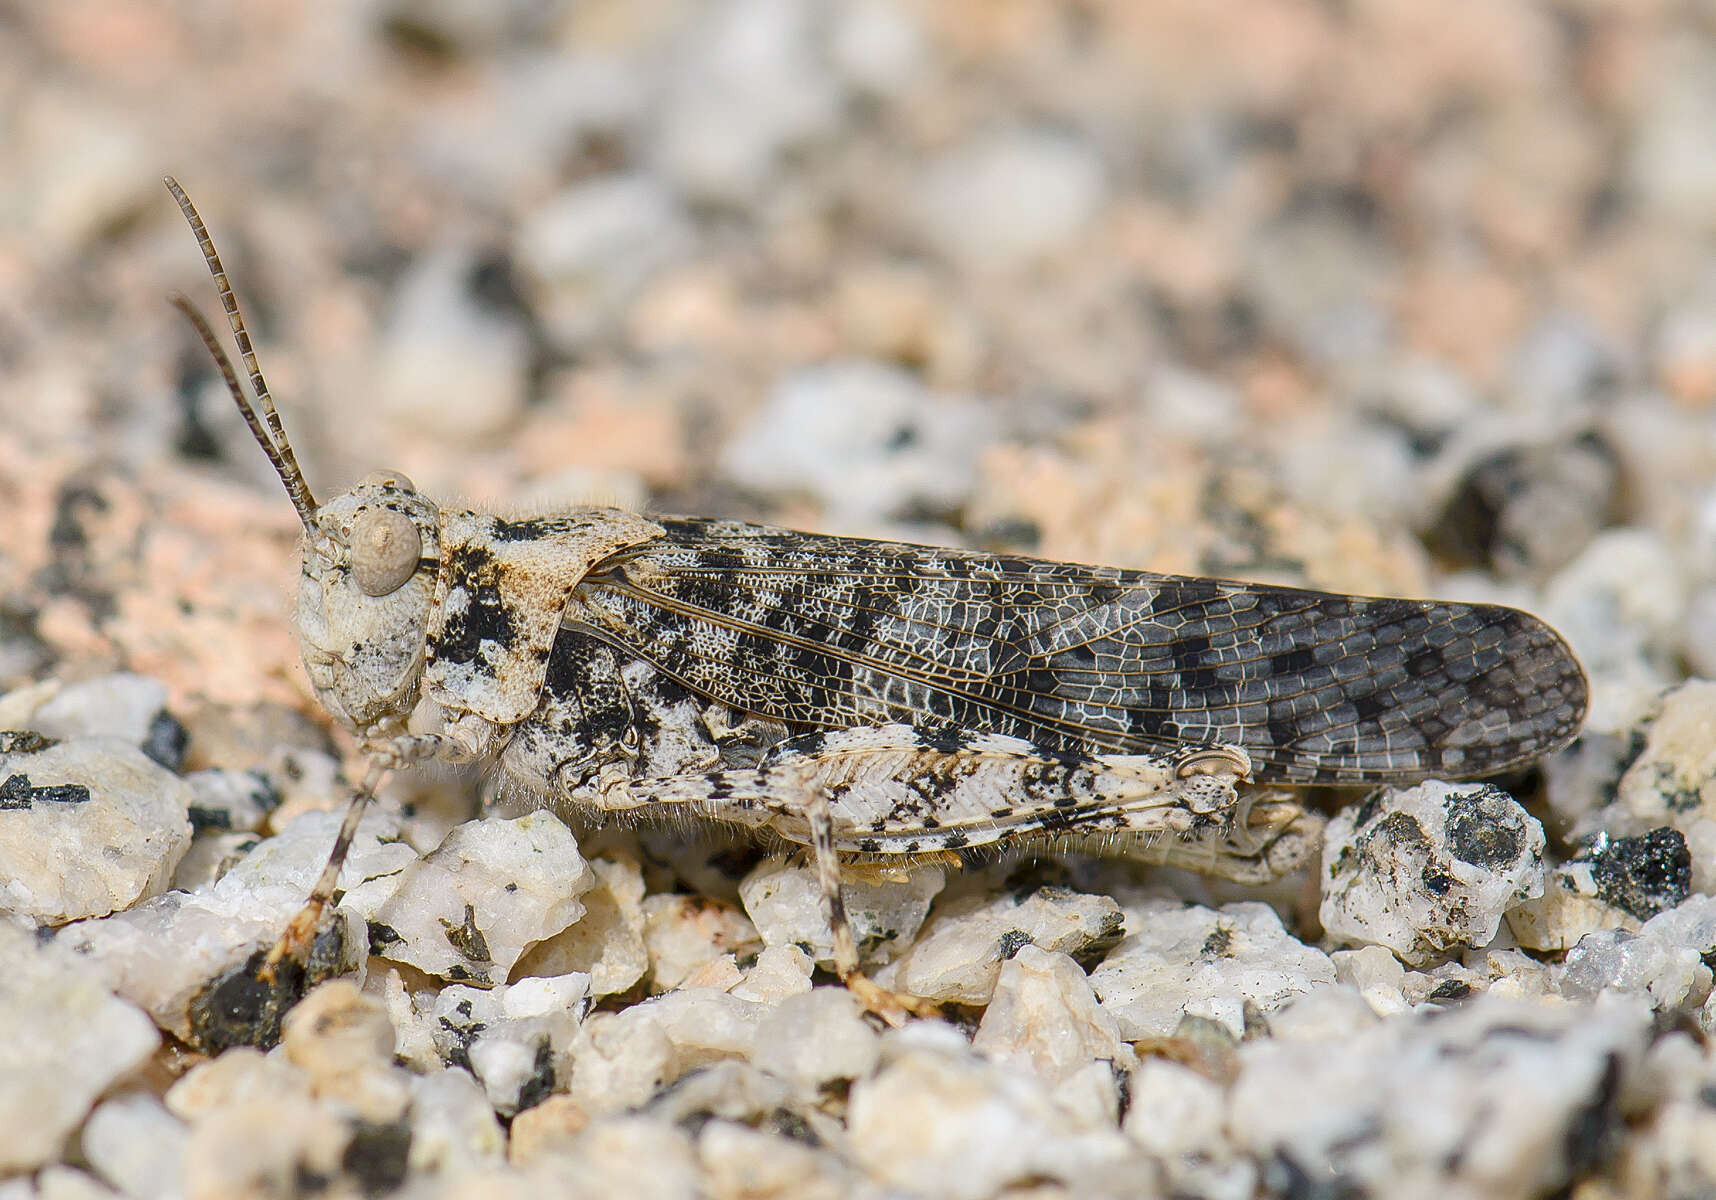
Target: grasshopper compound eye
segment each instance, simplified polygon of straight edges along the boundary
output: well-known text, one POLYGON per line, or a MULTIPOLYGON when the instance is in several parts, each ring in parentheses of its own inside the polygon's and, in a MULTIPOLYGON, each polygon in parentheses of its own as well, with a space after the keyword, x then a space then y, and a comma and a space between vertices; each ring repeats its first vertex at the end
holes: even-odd
POLYGON ((414 521, 406 514, 389 509, 373 509, 358 515, 349 538, 350 567, 353 579, 366 595, 374 597, 385 596, 397 590, 415 573, 422 551, 421 536, 414 521))

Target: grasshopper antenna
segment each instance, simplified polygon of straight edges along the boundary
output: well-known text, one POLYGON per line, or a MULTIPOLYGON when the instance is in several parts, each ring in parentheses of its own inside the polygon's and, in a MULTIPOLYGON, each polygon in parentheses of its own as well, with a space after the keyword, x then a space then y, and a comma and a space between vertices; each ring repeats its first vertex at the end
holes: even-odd
POLYGON ((296 469, 295 462, 289 467, 272 443, 265 438, 263 428, 243 391, 238 375, 229 357, 219 343, 203 315, 181 294, 174 294, 169 300, 192 325, 221 372, 230 393, 238 403, 253 433, 287 487, 288 493, 307 530, 313 529, 314 501, 300 477, 290 473, 296 469))
POLYGON ((290 445, 258 363, 248 329, 221 260, 204 223, 185 191, 171 175, 163 179, 196 237, 214 281, 249 378, 250 387, 257 399, 254 408, 228 355, 219 344, 206 320, 183 295, 175 295, 171 302, 190 321, 219 368, 231 394, 253 434, 279 476, 294 507, 308 532, 315 532, 314 517, 317 506, 290 445))

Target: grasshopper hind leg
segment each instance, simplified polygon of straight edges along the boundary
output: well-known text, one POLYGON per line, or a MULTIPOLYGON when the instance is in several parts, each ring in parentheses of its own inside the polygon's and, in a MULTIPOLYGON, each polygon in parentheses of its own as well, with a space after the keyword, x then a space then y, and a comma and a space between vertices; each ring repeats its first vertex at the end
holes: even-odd
POLYGON ((923 1000, 893 994, 864 976, 840 890, 844 857, 899 864, 953 852, 1009 849, 1037 839, 1153 840, 1202 853, 1214 847, 1214 863, 1252 856, 1247 845, 1228 846, 1244 805, 1239 788, 1250 768, 1244 752, 1230 746, 1190 747, 1160 756, 1077 755, 1050 751, 1010 736, 955 733, 896 724, 798 735, 773 744, 756 764, 660 775, 611 775, 602 780, 560 781, 556 789, 569 804, 606 813, 642 815, 684 812, 765 832, 810 850, 832 936, 835 969, 869 1007, 893 1023, 933 1007, 923 1000))

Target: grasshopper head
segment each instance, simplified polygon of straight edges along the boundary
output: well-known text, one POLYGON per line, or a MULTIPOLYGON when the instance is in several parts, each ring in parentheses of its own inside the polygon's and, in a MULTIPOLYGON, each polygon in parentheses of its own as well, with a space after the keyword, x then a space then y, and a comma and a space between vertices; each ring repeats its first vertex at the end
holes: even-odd
POLYGON ((307 673, 320 701, 336 719, 355 732, 367 735, 384 732, 412 710, 422 669, 439 559, 441 514, 438 505, 415 491, 403 474, 384 472, 369 476, 356 487, 317 508, 305 539, 297 625, 307 673))
POLYGON ((308 487, 262 377, 245 324, 208 231, 184 191, 170 176, 166 182, 195 234, 216 283, 256 399, 253 406, 231 361, 200 314, 182 297, 173 298, 210 351, 250 429, 277 472, 306 530, 298 608, 298 631, 307 672, 320 701, 341 724, 363 736, 394 732, 415 704, 422 671, 439 556, 441 511, 401 474, 386 471, 370 475, 351 490, 319 506, 308 487))

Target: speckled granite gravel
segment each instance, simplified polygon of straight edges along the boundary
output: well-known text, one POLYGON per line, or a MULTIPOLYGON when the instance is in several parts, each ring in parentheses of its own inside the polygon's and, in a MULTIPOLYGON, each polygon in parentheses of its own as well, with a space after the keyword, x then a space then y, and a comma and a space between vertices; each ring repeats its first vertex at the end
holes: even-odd
POLYGON ((1134 1197, 1692 1197, 1716 1186, 1716 33, 1706 12, 1666 3, 932 0, 423 0, 230 6, 80 2, 16 7, 0 33, 0 873, 0 1200, 126 1196, 1134 1197), (694 829, 571 826, 454 772, 407 772, 364 821, 341 883, 345 897, 306 966, 259 979, 260 959, 320 868, 356 758, 311 700, 289 630, 297 521, 166 293, 213 301, 195 246, 158 181, 169 170, 190 189, 224 248, 301 459, 319 492, 394 466, 432 495, 510 509, 587 499, 1164 570, 1529 606, 1569 637, 1593 681, 1586 735, 1540 768, 1498 781, 1310 797, 1329 822, 1322 865, 1265 889, 1079 856, 854 878, 846 898, 877 978, 945 1005, 946 1017, 885 1031, 830 979, 831 949, 806 867, 694 829))

